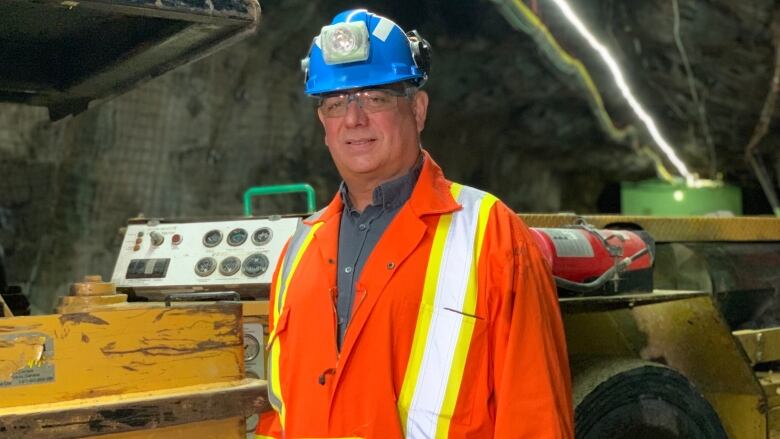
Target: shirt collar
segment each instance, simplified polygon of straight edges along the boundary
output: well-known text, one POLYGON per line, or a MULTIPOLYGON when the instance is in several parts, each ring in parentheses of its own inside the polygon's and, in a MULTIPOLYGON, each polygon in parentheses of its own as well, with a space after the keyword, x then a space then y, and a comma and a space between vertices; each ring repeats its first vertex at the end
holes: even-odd
MULTIPOLYGON (((408 173, 397 178, 384 183, 375 188, 372 195, 372 206, 380 206, 387 210, 395 210, 405 203, 410 197, 421 172, 425 155, 420 154, 417 160, 408 173)), ((348 187, 343 180, 340 185, 339 191, 346 210, 351 213, 355 212, 348 194, 348 187)))

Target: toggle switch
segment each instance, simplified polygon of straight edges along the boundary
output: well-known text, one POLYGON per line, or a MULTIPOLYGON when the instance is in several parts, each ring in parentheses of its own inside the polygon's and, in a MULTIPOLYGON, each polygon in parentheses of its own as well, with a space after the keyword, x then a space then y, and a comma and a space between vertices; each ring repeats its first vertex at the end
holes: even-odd
POLYGON ((150 236, 152 246, 159 246, 163 244, 164 240, 164 238, 162 234, 156 231, 152 231, 149 236, 150 236))

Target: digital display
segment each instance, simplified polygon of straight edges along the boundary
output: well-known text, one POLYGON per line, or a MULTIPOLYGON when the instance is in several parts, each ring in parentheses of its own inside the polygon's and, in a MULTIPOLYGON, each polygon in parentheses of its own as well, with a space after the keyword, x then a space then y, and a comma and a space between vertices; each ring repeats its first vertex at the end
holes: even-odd
POLYGON ((170 258, 165 258, 163 259, 132 259, 128 265, 125 278, 130 279, 140 279, 161 278, 165 278, 167 273, 170 262, 170 258))

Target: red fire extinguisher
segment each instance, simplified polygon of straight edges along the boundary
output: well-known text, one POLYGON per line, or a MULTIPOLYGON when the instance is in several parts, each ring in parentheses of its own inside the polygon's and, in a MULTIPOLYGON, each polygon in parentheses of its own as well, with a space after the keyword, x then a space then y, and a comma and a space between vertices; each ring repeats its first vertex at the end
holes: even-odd
POLYGON ((598 230, 586 224, 580 224, 571 227, 563 228, 531 228, 532 233, 544 256, 550 264, 559 289, 559 294, 612 293, 636 291, 652 291, 652 271, 654 251, 654 242, 649 234, 640 231, 618 230, 598 230))

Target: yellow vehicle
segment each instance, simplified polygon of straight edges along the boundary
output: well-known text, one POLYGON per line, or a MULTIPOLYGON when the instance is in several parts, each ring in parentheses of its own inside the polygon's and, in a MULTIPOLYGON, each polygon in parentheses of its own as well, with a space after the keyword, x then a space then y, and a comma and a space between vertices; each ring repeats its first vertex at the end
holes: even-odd
MULTIPOLYGON (((175 295, 165 303, 127 303, 125 294, 115 292, 115 284, 92 277, 73 284, 71 295, 63 297, 56 314, 39 316, 12 316, 7 306, 0 307, 0 438, 65 438, 88 437, 133 438, 246 438, 247 417, 264 406, 264 382, 245 371, 243 307, 238 302, 174 303, 175 295)), ((118 94, 143 81, 214 51, 253 32, 260 17, 259 4, 254 0, 238 2, 218 0, 206 2, 104 1, 96 0, 30 2, 26 0, 0 1, 4 69, 0 83, 0 100, 46 106, 53 121, 86 110, 90 102, 118 94)))
MULTIPOLYGON (((283 246, 300 217, 245 217, 224 219, 134 219, 129 222, 110 283, 92 277, 76 284, 55 315, 0 318, 0 437, 235 438, 251 435, 252 425, 244 417, 268 408, 263 396, 265 323, 270 276, 283 246), (191 303, 194 299, 226 299, 218 302, 191 303)), ((522 215, 529 226, 581 237, 601 229, 615 235, 642 230, 649 238, 653 264, 629 283, 631 261, 622 263, 627 255, 615 253, 610 275, 577 282, 592 285, 579 291, 561 287, 560 294, 573 373, 576 430, 578 438, 707 438, 762 439, 780 437, 780 380, 773 373, 780 356, 780 218, 667 218, 614 216, 522 215)), ((91 0, 75 2, 34 2, 20 20, 34 36, 39 16, 66 17, 93 34, 81 41, 88 53, 105 36, 86 25, 94 20, 127 18, 128 40, 103 57, 103 64, 85 65, 92 70, 63 79, 32 75, 33 63, 0 86, 0 99, 48 106, 53 119, 83 111, 89 102, 118 92, 243 36, 255 27, 260 11, 255 2, 242 2, 246 10, 229 10, 231 2, 211 1, 217 13, 157 5, 154 1, 118 2, 91 0), (143 17, 152 17, 158 44, 142 45, 143 17)), ((27 0, 9 0, 0 4, 0 13, 27 4, 27 0)), ((43 43, 30 39, 27 48, 43 47, 43 43)))
POLYGON ((240 304, 223 302, 203 304, 122 303, 127 296, 109 291, 113 284, 92 279, 74 286, 82 288, 76 295, 65 297, 57 315, 10 317, 0 319, 0 431, 3 438, 64 438, 87 437, 128 438, 244 438, 246 417, 256 410, 256 402, 262 402, 265 386, 261 380, 246 377, 243 362, 242 310, 240 304))
MULTIPOLYGON (((653 273, 654 290, 606 295, 562 295, 560 301, 565 323, 573 376, 577 438, 628 437, 679 438, 702 438, 725 437, 736 439, 780 437, 778 378, 771 372, 780 359, 780 310, 776 301, 780 286, 780 219, 768 217, 717 218, 705 217, 671 218, 611 216, 587 216, 581 219, 601 229, 643 230, 655 239, 655 261, 653 273)), ((577 219, 571 215, 522 215, 529 225, 535 227, 558 227, 574 224, 577 219)))
MULTIPOLYGON (((529 225, 540 231, 562 230, 571 233, 588 233, 582 225, 619 234, 641 230, 652 238, 653 260, 650 282, 631 283, 630 271, 614 271, 604 284, 587 292, 575 292, 559 284, 560 305, 564 316, 573 375, 577 438, 651 437, 656 438, 767 438, 779 433, 777 379, 770 370, 780 358, 780 311, 776 301, 780 270, 780 218, 679 218, 559 215, 521 215, 529 225)), ((172 292, 206 292, 229 288, 245 300, 245 312, 253 317, 244 323, 247 352, 259 352, 257 336, 265 323, 270 272, 300 217, 260 217, 213 220, 191 220, 139 219, 130 221, 112 280, 135 299, 161 300, 172 292), (163 277, 134 278, 134 261, 145 260, 145 266, 167 260, 169 272, 163 277), (176 253, 174 242, 193 243, 176 253), (157 232, 162 240, 157 247, 150 242, 157 232), (140 250, 133 250, 138 235, 143 236, 140 250)), ((248 356, 247 369, 264 378, 262 355, 248 356)))

